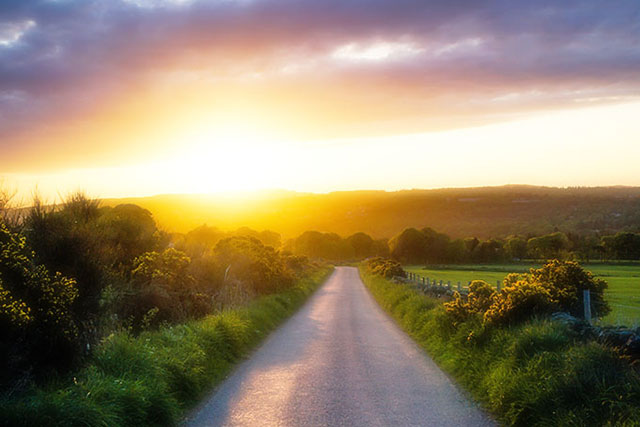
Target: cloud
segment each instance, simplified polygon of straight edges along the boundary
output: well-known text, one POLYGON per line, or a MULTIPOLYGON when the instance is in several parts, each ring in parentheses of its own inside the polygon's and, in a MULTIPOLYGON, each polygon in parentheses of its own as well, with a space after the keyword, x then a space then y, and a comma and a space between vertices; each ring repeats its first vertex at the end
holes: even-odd
POLYGON ((586 102, 613 102, 617 99, 640 96, 640 4, 635 0, 538 0, 455 0, 443 1, 407 0, 207 0, 4 0, 0 6, 0 144, 8 145, 19 135, 47 125, 63 122, 69 117, 89 116, 114 100, 139 90, 154 91, 157 86, 178 93, 182 86, 195 82, 208 85, 211 93, 235 91, 235 95, 290 97, 289 105, 301 104, 300 109, 314 115, 321 105, 337 102, 362 112, 345 115, 354 126, 367 126, 385 118, 390 122, 407 118, 426 124, 448 117, 493 115, 586 102))

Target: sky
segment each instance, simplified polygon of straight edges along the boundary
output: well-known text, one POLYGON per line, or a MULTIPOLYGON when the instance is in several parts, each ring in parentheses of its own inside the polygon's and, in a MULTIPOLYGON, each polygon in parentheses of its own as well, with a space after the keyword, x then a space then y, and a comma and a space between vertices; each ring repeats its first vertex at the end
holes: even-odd
POLYGON ((80 188, 97 197, 138 196, 165 193, 206 193, 273 188, 320 192, 356 189, 401 189, 513 184, 568 186, 640 185, 640 4, 638 0, 447 0, 320 0, 1 0, 0 5, 0 179, 26 197, 35 189, 52 198, 80 188))

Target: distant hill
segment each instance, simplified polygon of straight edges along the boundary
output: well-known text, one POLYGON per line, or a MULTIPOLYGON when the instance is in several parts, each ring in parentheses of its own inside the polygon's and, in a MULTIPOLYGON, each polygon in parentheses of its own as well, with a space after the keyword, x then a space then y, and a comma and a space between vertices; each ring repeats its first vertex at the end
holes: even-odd
POLYGON ((160 195, 151 197, 103 200, 104 204, 134 203, 150 210, 163 227, 171 231, 185 232, 205 223, 226 230, 246 226, 257 229, 271 229, 287 237, 293 237, 307 230, 334 232, 344 236, 361 230, 375 237, 391 237, 407 227, 430 227, 455 237, 475 236, 479 238, 548 233, 557 230, 582 233, 611 233, 623 230, 640 231, 640 187, 559 188, 526 186, 503 186, 499 187, 396 191, 353 191, 316 194, 279 191, 248 193, 234 196, 190 195, 160 195))

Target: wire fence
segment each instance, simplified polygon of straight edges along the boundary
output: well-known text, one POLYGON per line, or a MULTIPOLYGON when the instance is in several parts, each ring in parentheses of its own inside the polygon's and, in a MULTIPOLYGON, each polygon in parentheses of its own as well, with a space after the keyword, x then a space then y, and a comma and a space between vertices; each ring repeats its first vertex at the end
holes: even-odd
MULTIPOLYGON (((407 280, 415 286, 424 290, 455 291, 463 295, 468 294, 469 287, 472 281, 463 282, 461 281, 453 282, 449 280, 445 281, 440 279, 422 276, 412 272, 407 272, 407 280)), ((498 291, 500 291, 502 287, 502 281, 497 279, 495 286, 498 291)))
MULTIPOLYGON (((640 298, 636 297, 629 297, 629 304, 621 304, 616 302, 608 304, 611 309, 611 313, 601 318, 595 318, 592 314, 601 312, 596 302, 592 300, 589 291, 584 291, 583 298, 584 318, 590 322, 602 325, 622 326, 636 328, 640 326, 640 298), (639 305, 632 305, 635 301, 639 305)), ((412 272, 407 272, 407 276, 405 280, 418 289, 424 292, 430 291, 440 293, 451 294, 456 291, 462 295, 467 295, 471 281, 463 282, 459 281, 455 282, 425 276, 421 276, 412 272)), ((496 280, 495 287, 497 291, 500 291, 503 285, 501 280, 496 280)))

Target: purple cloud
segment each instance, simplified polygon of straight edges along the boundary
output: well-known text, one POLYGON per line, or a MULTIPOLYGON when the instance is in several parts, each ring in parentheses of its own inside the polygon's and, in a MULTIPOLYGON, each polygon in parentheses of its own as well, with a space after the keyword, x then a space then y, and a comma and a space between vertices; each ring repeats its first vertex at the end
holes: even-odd
POLYGON ((415 117, 441 115, 501 113, 514 110, 571 104, 581 100, 609 100, 640 96, 640 3, 636 0, 570 0, 564 1, 466 0, 433 1, 415 0, 334 0, 318 1, 304 0, 126 1, 104 0, 4 0, 0 6, 0 135, 5 146, 13 137, 34 127, 62 121, 66 116, 85 113, 138 86, 178 75, 211 80, 211 88, 221 87, 244 75, 260 75, 263 79, 251 87, 294 89, 309 101, 319 88, 341 100, 367 106, 373 100, 382 104, 375 115, 357 117, 363 124, 387 116, 391 120, 410 115, 415 117))

